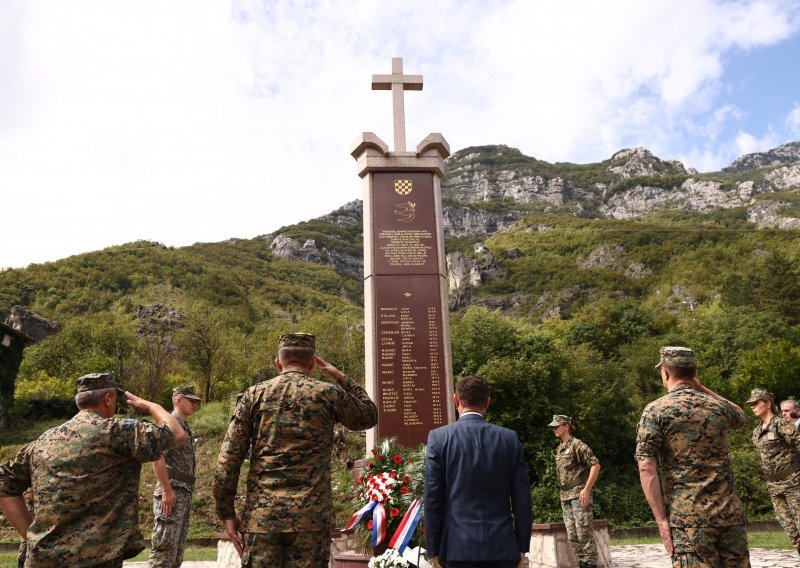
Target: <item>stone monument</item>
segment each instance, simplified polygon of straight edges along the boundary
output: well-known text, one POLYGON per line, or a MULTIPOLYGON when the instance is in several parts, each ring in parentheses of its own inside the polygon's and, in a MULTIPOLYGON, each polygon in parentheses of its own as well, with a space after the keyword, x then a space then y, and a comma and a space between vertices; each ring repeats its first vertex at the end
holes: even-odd
POLYGON ((364 201, 364 261, 366 361, 366 389, 378 406, 379 416, 378 425, 368 432, 367 445, 371 449, 379 438, 395 436, 404 446, 414 447, 427 441, 428 431, 455 420, 448 309, 448 286, 443 239, 441 191, 440 183, 445 171, 444 160, 449 154, 449 146, 441 134, 431 133, 412 151, 406 151, 404 90, 422 90, 422 75, 403 75, 402 58, 393 58, 391 75, 373 75, 372 90, 392 90, 394 125, 394 147, 393 152, 375 133, 365 132, 355 141, 351 154, 357 162, 357 173, 363 179, 364 201))

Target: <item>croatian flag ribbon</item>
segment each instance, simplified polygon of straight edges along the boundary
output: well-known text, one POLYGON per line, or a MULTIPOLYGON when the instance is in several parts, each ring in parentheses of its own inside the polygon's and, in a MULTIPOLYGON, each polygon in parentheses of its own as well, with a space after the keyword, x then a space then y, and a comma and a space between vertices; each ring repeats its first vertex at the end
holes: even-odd
POLYGON ((346 532, 351 530, 357 526, 359 522, 364 519, 371 510, 375 508, 379 501, 370 501, 369 503, 354 513, 348 522, 345 528, 340 530, 342 532, 346 532))
POLYGON ((378 505, 373 508, 373 527, 372 529, 373 533, 372 546, 376 547, 385 540, 386 536, 387 522, 386 511, 382 502, 376 502, 378 505))
POLYGON ((420 521, 423 508, 421 501, 416 498, 401 521, 389 544, 389 547, 396 549, 398 553, 402 555, 417 527, 420 521))

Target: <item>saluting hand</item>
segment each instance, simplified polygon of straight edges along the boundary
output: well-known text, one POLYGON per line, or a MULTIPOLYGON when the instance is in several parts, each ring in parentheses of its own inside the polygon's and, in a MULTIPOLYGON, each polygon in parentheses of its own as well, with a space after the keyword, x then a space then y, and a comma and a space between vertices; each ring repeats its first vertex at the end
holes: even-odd
POLYGON ((125 391, 125 395, 126 403, 133 408, 141 412, 146 413, 150 413, 150 409, 153 403, 137 396, 128 391, 125 391))
POLYGON ((318 356, 315 356, 315 360, 318 367, 324 372, 335 380, 341 385, 346 378, 346 374, 341 371, 334 366, 318 356))

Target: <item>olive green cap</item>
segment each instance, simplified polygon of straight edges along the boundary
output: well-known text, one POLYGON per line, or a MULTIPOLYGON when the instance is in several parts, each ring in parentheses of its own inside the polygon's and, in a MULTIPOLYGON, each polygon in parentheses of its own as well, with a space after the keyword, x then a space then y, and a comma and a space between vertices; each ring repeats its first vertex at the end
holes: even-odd
POLYGON ((751 392, 750 398, 745 402, 748 404, 760 401, 761 400, 766 400, 770 402, 774 402, 774 395, 764 389, 758 388, 754 388, 751 392))
POLYGON ((660 349, 660 361, 655 367, 657 368, 663 365, 691 366, 696 366, 695 356, 693 350, 685 347, 673 346, 667 346, 660 349))
POLYGON ((552 421, 548 425, 548 427, 555 427, 568 424, 572 424, 572 418, 568 416, 564 415, 553 415, 552 421))
POLYGON ((289 333, 280 335, 278 346, 279 349, 290 347, 297 347, 315 350, 315 336, 307 333, 289 333))
POLYGON ((173 388, 173 395, 180 395, 192 399, 200 401, 202 400, 197 393, 194 385, 187 386, 180 386, 173 388))
POLYGON ((124 390, 118 387, 114 380, 114 376, 112 372, 102 372, 98 373, 91 373, 80 377, 77 381, 77 393, 110 388, 116 388, 119 395, 124 395, 124 390))

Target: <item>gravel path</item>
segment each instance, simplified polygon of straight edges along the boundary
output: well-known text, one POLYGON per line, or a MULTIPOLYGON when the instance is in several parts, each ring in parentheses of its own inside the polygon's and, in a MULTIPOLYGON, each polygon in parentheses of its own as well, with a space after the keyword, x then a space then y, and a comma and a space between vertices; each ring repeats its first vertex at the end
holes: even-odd
MULTIPOLYGON (((670 568, 671 564, 663 551, 663 547, 659 545, 612 546, 611 551, 614 568, 670 568)), ((796 552, 792 550, 750 549, 752 568, 797 568, 800 564, 800 558, 796 552)), ((183 562, 182 568, 216 568, 216 562, 212 561, 183 562)), ((125 562, 125 568, 146 568, 147 562, 125 562)))

